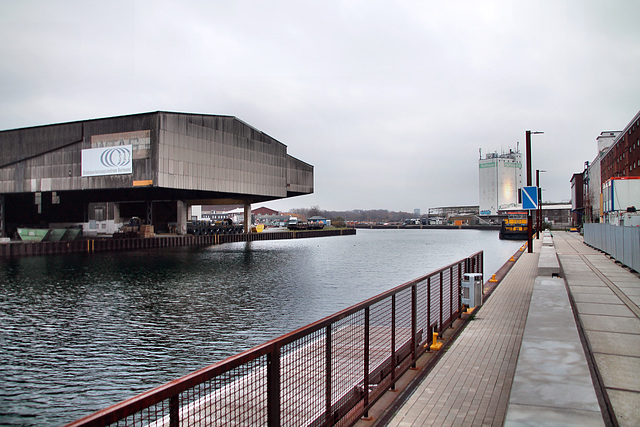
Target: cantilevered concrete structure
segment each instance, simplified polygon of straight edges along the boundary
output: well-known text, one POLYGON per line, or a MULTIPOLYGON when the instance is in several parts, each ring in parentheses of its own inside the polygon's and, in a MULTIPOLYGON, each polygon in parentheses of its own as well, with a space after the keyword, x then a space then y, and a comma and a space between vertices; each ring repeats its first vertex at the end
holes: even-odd
POLYGON ((12 235, 18 226, 49 227, 53 224, 59 225, 82 224, 88 233, 110 233, 134 216, 161 231, 175 230, 179 234, 186 232, 186 223, 190 217, 189 206, 200 204, 243 204, 247 210, 251 204, 312 193, 314 187, 313 166, 287 154, 287 146, 232 116, 192 114, 159 111, 140 114, 0 131, 0 215, 2 236, 12 235))

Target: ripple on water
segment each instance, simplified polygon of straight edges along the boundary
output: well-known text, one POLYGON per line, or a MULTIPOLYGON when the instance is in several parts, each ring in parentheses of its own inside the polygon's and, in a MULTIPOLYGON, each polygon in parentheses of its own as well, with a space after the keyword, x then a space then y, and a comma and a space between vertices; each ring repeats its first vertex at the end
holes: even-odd
POLYGON ((494 272, 520 247, 521 242, 498 241, 497 233, 471 230, 359 230, 356 236, 230 244, 205 248, 182 248, 97 254, 22 258, 0 261, 0 353, 2 364, 0 387, 0 425, 19 426, 61 425, 298 328, 407 281, 437 269, 480 250, 485 250, 485 271, 494 272))

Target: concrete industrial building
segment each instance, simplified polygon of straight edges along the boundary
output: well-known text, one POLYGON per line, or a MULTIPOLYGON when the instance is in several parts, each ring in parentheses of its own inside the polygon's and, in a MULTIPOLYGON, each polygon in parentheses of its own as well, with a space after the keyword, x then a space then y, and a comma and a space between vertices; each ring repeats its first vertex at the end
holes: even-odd
POLYGON ((287 154, 287 146, 232 116, 193 114, 159 111, 147 113, 0 131, 0 231, 2 236, 12 235, 19 226, 46 227, 82 224, 86 233, 109 234, 133 217, 138 217, 160 232, 174 230, 179 234, 186 234, 186 225, 191 216, 190 207, 194 205, 235 204, 245 206, 245 212, 249 212, 251 204, 312 193, 314 189, 313 166, 287 154))
POLYGON ((508 153, 497 154, 497 152, 489 153, 483 158, 480 154, 479 165, 479 214, 484 216, 493 215, 497 215, 499 211, 507 210, 518 206, 518 191, 522 186, 522 154, 518 151, 509 150, 508 153))

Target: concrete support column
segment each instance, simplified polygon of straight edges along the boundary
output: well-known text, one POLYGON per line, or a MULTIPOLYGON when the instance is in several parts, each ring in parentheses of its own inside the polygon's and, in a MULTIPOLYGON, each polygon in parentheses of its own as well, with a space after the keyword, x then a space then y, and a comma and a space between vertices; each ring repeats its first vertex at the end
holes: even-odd
POLYGON ((244 233, 248 233, 250 232, 251 222, 251 206, 249 203, 245 203, 244 208, 244 233))
POLYGON ((113 209, 113 218, 114 224, 118 224, 122 222, 122 220, 120 216, 120 203, 112 203, 113 209))
POLYGON ((120 228, 120 227, 124 225, 120 216, 120 203, 114 202, 108 202, 107 205, 107 233, 111 234, 117 232, 120 228))
POLYGON ((191 206, 188 205, 183 201, 178 200, 177 202, 177 229, 176 231, 178 235, 185 235, 187 232, 187 223, 190 218, 191 212, 191 206))

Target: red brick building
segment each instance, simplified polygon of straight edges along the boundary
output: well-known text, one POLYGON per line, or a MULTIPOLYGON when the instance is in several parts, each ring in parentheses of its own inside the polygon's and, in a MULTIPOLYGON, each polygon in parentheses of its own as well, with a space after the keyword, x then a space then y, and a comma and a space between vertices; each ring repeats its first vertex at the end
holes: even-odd
POLYGON ((572 205, 571 214, 571 225, 578 228, 583 222, 583 217, 585 209, 584 205, 584 190, 583 173, 575 173, 570 180, 571 186, 572 205))
POLYGON ((271 215, 271 216, 275 215, 279 215, 281 214, 277 211, 266 207, 259 207, 261 208, 254 209, 252 210, 252 214, 257 215, 267 216, 271 215))
POLYGON ((611 178, 618 177, 636 177, 640 176, 640 111, 626 127, 622 133, 618 136, 603 157, 601 161, 601 183, 604 183, 611 178))

